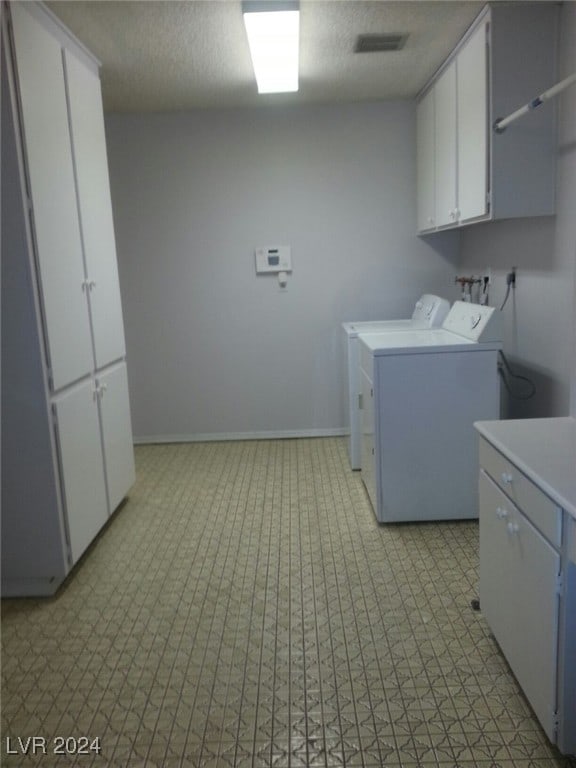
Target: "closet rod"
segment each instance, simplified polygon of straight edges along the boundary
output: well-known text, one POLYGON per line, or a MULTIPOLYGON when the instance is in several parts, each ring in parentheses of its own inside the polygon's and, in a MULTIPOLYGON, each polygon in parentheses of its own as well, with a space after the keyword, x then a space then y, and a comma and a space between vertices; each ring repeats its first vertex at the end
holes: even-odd
POLYGON ((537 97, 505 118, 496 120, 493 127, 496 133, 501 133, 513 122, 525 114, 535 109, 548 100, 552 98, 565 89, 576 82, 576 73, 574 73, 542 93, 537 97))

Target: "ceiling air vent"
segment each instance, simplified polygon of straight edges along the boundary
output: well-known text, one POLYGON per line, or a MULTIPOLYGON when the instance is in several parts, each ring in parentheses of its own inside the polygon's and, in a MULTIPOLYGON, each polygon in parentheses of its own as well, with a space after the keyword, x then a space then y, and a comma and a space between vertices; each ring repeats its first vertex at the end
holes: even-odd
POLYGON ((354 50, 357 53, 367 53, 389 51, 397 51, 402 49, 407 39, 408 35, 383 34, 360 34, 357 38, 354 50))

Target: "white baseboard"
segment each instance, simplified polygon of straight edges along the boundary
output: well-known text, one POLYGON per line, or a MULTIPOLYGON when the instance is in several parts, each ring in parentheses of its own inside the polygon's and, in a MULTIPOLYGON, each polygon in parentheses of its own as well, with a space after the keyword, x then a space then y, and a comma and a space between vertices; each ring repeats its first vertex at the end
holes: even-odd
POLYGON ((302 438, 333 437, 345 436, 349 431, 345 428, 333 428, 331 429, 291 430, 283 430, 248 432, 222 433, 207 433, 164 435, 147 435, 134 437, 134 444, 155 444, 224 441, 257 440, 286 439, 302 438))

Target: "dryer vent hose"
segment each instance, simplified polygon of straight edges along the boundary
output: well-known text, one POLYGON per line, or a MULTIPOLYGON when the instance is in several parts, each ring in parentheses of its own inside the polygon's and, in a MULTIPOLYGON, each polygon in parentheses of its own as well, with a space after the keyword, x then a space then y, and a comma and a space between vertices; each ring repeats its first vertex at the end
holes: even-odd
MULTIPOLYGON (((509 394, 513 399, 520 400, 527 400, 533 397, 536 392, 536 387, 533 381, 527 377, 514 373, 504 353, 499 351, 498 371, 509 394), (516 390, 512 385, 512 379, 517 381, 529 386, 524 392, 516 390)), ((525 389, 524 385, 522 388, 525 389)))

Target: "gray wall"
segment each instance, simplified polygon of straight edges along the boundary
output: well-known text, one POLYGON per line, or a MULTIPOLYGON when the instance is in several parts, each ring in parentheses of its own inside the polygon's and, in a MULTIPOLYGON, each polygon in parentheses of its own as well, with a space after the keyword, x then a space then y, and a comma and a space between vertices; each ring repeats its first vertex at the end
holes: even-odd
MULTIPOLYGON (((557 165, 557 196, 555 217, 505 221, 469 227, 462 233, 460 271, 465 272, 491 266, 495 280, 492 292, 492 303, 499 307, 505 296, 505 275, 513 265, 518 268, 516 289, 504 308, 505 326, 505 351, 519 373, 527 375, 536 382, 537 395, 528 401, 509 399, 506 414, 513 417, 532 417, 576 414, 576 89, 573 85, 557 101, 559 112, 559 135, 557 165)), ((563 5, 561 12, 559 60, 559 80, 576 71, 576 3, 570 2, 563 5)), ((550 109, 552 104, 546 104, 540 109, 550 109)))
POLYGON ((273 434, 327 434, 340 432, 345 422, 341 398, 342 364, 341 321, 408 316, 419 293, 429 290, 453 299, 459 236, 453 232, 422 240, 415 235, 415 105, 402 102, 356 105, 201 111, 159 115, 107 115, 107 135, 121 284, 124 305, 134 430, 137 439, 195 438, 273 434), (274 276, 255 276, 254 246, 280 243, 292 246, 293 272, 283 292, 274 276))

